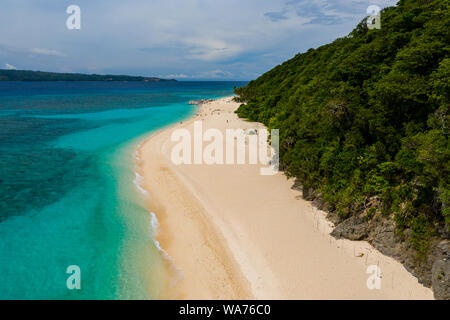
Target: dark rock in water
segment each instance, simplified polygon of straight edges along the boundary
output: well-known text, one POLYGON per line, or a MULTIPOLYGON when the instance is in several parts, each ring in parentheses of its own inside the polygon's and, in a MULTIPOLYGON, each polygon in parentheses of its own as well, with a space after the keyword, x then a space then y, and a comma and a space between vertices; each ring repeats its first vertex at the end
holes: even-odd
POLYGON ((192 100, 187 103, 190 105, 198 105, 211 102, 215 100, 212 99, 203 99, 199 100, 192 100))
POLYGON ((436 299, 446 300, 450 300, 450 241, 448 240, 441 241, 436 247, 434 254, 436 258, 433 264, 432 269, 432 286, 434 293, 436 299))
POLYGON ((368 235, 368 229, 369 225, 366 219, 362 218, 358 216, 353 216, 339 224, 333 231, 331 235, 337 238, 345 238, 351 240, 361 240, 365 239, 368 235))

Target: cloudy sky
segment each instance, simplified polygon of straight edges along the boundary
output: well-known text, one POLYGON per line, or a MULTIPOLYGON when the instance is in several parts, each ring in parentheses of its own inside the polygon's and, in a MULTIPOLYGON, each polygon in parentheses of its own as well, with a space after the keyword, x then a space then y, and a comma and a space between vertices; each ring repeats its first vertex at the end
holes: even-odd
POLYGON ((365 17, 368 6, 377 4, 380 8, 396 4, 396 0, 167 0, 1 0, 0 21, 0 68, 68 72, 127 74, 175 78, 183 80, 203 79, 226 80, 251 80, 297 53, 314 48, 346 35, 365 17), (81 8, 81 30, 70 30, 66 28, 67 7, 74 4, 81 8))

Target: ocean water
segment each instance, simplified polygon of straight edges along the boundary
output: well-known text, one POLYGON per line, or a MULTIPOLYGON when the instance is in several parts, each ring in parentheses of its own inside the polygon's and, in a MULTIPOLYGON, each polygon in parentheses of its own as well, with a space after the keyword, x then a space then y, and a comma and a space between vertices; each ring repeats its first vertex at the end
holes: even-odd
POLYGON ((161 281, 166 275, 163 260, 153 239, 152 216, 145 209, 143 196, 138 190, 135 171, 135 150, 146 135, 162 127, 189 117, 196 109, 186 103, 191 99, 216 98, 231 95, 235 86, 243 86, 244 82, 177 82, 155 83, 111 82, 0 82, 0 299, 153 299, 159 296, 161 281), (71 274, 66 273, 67 268, 74 265, 81 269, 81 290, 68 290, 66 281, 71 274))

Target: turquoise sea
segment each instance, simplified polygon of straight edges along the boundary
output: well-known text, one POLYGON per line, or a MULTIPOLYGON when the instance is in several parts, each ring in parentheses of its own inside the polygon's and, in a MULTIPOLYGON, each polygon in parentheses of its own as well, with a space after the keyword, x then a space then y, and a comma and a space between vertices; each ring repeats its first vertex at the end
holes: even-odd
POLYGON ((152 83, 128 82, 0 82, 0 299, 152 299, 157 297, 161 287, 160 280, 166 275, 160 255, 153 240, 150 214, 144 209, 142 197, 135 184, 135 151, 139 142, 152 131, 188 117, 195 112, 195 108, 187 104, 189 100, 230 96, 234 86, 243 86, 245 82, 168 82, 152 83), (72 265, 79 266, 81 290, 68 290, 66 283, 69 275, 65 270, 72 265))

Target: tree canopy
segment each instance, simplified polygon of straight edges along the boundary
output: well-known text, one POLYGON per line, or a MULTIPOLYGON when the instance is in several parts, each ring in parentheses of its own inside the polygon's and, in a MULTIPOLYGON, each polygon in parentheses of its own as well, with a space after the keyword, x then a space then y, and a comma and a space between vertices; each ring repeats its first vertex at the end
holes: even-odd
POLYGON ((450 224, 449 144, 450 68, 449 48, 450 31, 450 0, 400 0, 396 6, 384 9, 381 13, 381 29, 369 30, 364 19, 347 37, 338 39, 332 43, 297 55, 243 87, 234 90, 243 104, 237 111, 239 116, 263 123, 272 129, 280 129, 280 160, 282 169, 291 177, 296 177, 305 189, 317 190, 343 219, 366 210, 368 217, 377 214, 394 218, 400 235, 405 230, 411 230, 409 239, 418 252, 426 251, 429 238, 447 232, 450 224), (367 201, 376 197, 379 201, 367 201), (367 212, 368 202, 372 206, 367 212))

